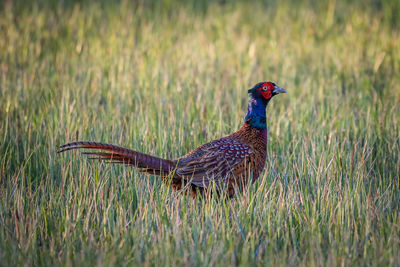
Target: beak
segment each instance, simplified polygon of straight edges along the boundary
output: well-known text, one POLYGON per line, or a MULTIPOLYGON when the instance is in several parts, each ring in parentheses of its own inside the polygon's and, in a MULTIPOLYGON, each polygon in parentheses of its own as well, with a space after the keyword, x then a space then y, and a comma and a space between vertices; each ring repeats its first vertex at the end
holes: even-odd
POLYGON ((284 89, 277 86, 276 85, 273 91, 273 93, 277 94, 282 93, 286 93, 288 92, 284 89))

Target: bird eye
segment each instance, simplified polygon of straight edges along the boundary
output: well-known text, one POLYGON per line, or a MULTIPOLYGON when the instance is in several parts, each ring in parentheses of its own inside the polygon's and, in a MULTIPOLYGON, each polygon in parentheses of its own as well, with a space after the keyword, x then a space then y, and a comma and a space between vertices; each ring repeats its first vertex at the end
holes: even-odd
POLYGON ((263 91, 267 91, 268 89, 268 87, 267 86, 263 86, 262 89, 263 91))

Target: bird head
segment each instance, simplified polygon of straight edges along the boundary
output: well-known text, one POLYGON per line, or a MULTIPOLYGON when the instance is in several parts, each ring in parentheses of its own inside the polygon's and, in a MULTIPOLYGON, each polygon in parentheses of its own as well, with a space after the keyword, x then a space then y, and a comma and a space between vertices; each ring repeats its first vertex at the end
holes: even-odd
POLYGON ((255 98, 262 98, 268 101, 269 100, 274 96, 280 93, 287 93, 286 90, 276 85, 275 83, 271 82, 261 82, 256 84, 253 88, 248 90, 248 94, 249 93, 255 98))

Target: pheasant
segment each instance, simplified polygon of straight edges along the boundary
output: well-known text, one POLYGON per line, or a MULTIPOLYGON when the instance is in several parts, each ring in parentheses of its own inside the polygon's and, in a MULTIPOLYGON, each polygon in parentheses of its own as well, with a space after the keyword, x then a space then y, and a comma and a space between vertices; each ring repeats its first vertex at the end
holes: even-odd
POLYGON ((60 146, 58 153, 76 149, 87 149, 83 153, 91 158, 113 163, 126 164, 139 168, 141 172, 161 177, 164 182, 176 190, 190 191, 194 196, 200 192, 207 191, 214 183, 219 192, 226 192, 229 196, 233 196, 237 188, 241 189, 249 181, 253 182, 258 178, 264 167, 266 159, 267 131, 266 118, 266 107, 273 96, 282 93, 286 93, 285 89, 281 88, 272 82, 260 82, 248 91, 250 98, 244 124, 239 130, 223 138, 209 142, 176 159, 168 160, 114 145, 95 142, 73 142, 60 146))

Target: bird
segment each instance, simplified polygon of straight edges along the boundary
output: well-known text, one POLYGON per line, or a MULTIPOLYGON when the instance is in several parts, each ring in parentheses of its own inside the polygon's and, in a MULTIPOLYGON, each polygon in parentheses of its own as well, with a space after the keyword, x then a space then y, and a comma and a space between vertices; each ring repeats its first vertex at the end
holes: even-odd
POLYGON ((164 183, 175 190, 188 192, 194 196, 208 192, 210 188, 216 188, 219 193, 224 193, 231 197, 235 195, 237 191, 241 191, 249 182, 254 183, 263 171, 266 162, 267 146, 267 139, 266 108, 273 96, 288 92, 273 82, 259 82, 249 89, 249 101, 246 115, 242 127, 234 133, 216 140, 211 141, 200 146, 186 154, 176 159, 165 159, 133 150, 110 144, 95 142, 72 142, 59 146, 58 153, 74 150, 85 149, 82 153, 94 159, 111 163, 130 165, 138 168, 140 172, 161 177, 164 183))

